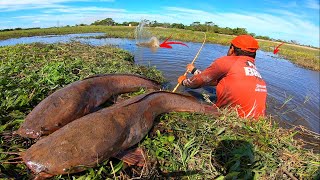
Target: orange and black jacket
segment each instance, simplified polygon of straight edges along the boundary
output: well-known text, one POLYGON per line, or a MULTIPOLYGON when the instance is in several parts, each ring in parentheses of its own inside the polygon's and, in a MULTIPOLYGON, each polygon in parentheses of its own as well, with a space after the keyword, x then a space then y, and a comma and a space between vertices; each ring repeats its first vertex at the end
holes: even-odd
POLYGON ((255 61, 253 58, 246 56, 225 56, 220 58, 215 61, 206 69, 199 74, 195 75, 189 79, 184 82, 184 85, 191 88, 197 88, 202 86, 211 85, 215 85, 217 86, 216 90, 217 98, 216 106, 221 107, 227 107, 227 106, 236 108, 239 116, 245 118, 257 118, 261 116, 265 116, 266 101, 267 95, 266 83, 262 78, 260 74, 257 70, 255 66, 255 61))

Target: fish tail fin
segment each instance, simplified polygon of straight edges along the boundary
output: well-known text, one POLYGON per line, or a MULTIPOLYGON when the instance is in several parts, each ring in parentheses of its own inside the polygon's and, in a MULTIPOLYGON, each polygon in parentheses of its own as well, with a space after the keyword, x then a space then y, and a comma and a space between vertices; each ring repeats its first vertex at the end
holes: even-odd
POLYGON ((144 166, 146 162, 144 155, 144 153, 143 149, 139 148, 135 148, 135 149, 126 150, 120 153, 115 156, 116 158, 120 159, 129 165, 144 166))

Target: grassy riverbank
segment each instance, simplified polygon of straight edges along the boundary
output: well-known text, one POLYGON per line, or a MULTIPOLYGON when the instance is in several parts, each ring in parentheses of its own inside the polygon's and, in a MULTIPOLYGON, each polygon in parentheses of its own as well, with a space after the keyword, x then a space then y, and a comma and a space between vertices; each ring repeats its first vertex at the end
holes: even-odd
MULTIPOLYGON (((0 32, 0 40, 11 38, 26 37, 30 36, 45 35, 67 34, 74 33, 79 33, 102 32, 107 34, 101 38, 113 37, 120 38, 134 38, 134 31, 135 27, 107 26, 78 26, 76 27, 67 27, 55 28, 37 29, 13 31, 0 32)), ((278 56, 287 59, 300 66, 310 69, 320 71, 320 53, 319 49, 314 49, 309 47, 299 46, 291 44, 284 44, 280 49, 278 56)), ((160 39, 163 40, 172 34, 172 39, 181 41, 190 42, 202 42, 204 37, 202 32, 191 31, 189 30, 177 29, 169 28, 171 29, 161 28, 149 28, 150 32, 155 35, 160 39)), ((230 42, 233 36, 213 33, 207 33, 207 43, 213 43, 225 45, 229 45, 230 42)), ((269 52, 273 52, 274 47, 280 44, 280 42, 275 42, 263 40, 259 40, 260 48, 261 50, 269 52)))
MULTIPOLYGON (((320 155, 311 149, 304 149, 305 142, 293 138, 298 135, 306 135, 320 139, 317 135, 292 129, 291 130, 283 129, 272 123, 270 118, 262 119, 258 123, 253 123, 237 118, 233 112, 222 112, 222 116, 218 118, 202 115, 186 113, 175 113, 165 114, 157 118, 154 128, 150 132, 139 144, 145 151, 146 165, 142 168, 133 166, 129 168, 117 159, 112 159, 81 173, 54 177, 53 179, 127 179, 137 177, 148 179, 163 179, 167 178, 182 179, 230 179, 234 178, 257 179, 287 179, 291 178, 306 179, 318 179, 320 175, 318 171, 320 164, 320 155)), ((32 175, 23 164, 2 164, 18 156, 7 154, 1 152, 20 152, 31 146, 32 141, 11 135, 11 131, 16 130, 23 121, 26 115, 43 99, 56 90, 70 83, 94 74, 107 73, 131 73, 144 75, 160 82, 164 82, 162 74, 154 68, 134 65, 132 55, 123 50, 108 46, 97 47, 75 43, 68 44, 54 44, 48 45, 40 44, 20 45, 8 47, 0 47, 0 96, 2 100, 0 107, 0 130, 1 136, 0 157, 0 178, 29 179, 32 175)), ((144 93, 144 90, 134 94, 127 94, 124 98, 144 93)), ((319 148, 319 144, 314 144, 315 148, 319 148)))

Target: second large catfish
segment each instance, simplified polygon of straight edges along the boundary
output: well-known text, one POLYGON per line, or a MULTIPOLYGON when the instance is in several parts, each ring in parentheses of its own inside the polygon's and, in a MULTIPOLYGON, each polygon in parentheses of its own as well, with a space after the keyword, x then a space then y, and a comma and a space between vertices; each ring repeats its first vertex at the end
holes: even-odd
POLYGON ((24 122, 16 133, 24 137, 35 138, 49 134, 62 127, 72 121, 94 111, 99 106, 108 100, 111 96, 136 91, 142 88, 157 90, 160 90, 160 85, 144 77, 131 74, 104 74, 90 77, 70 84, 63 88, 58 90, 39 103, 27 116, 24 122))

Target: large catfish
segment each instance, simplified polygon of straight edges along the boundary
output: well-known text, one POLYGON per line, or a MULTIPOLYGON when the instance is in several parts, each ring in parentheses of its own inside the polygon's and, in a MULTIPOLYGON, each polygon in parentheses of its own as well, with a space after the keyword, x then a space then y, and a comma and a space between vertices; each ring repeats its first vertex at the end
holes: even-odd
POLYGON ((179 112, 195 112, 209 114, 216 116, 219 114, 216 106, 202 104, 192 97, 179 94, 161 91, 145 94, 129 99, 117 104, 87 115, 72 122, 37 142, 21 155, 23 160, 32 171, 39 177, 49 177, 54 175, 72 173, 83 171, 87 167, 93 167, 113 156, 115 156, 120 152, 129 148, 141 141, 152 127, 154 123, 154 119, 160 114, 174 111, 179 112))
POLYGON ((138 43, 137 45, 140 46, 152 48, 158 48, 159 46, 159 40, 155 37, 151 37, 149 41, 145 42, 138 43))
POLYGON ((24 137, 37 138, 43 135, 47 135, 53 132, 74 120, 94 111, 99 106, 108 100, 111 96, 131 92, 137 91, 141 88, 144 88, 156 90, 160 90, 160 85, 153 81, 141 76, 129 74, 107 74, 103 75, 99 75, 87 78, 70 84, 63 88, 58 90, 39 103, 27 116, 24 122, 16 133, 24 137))

